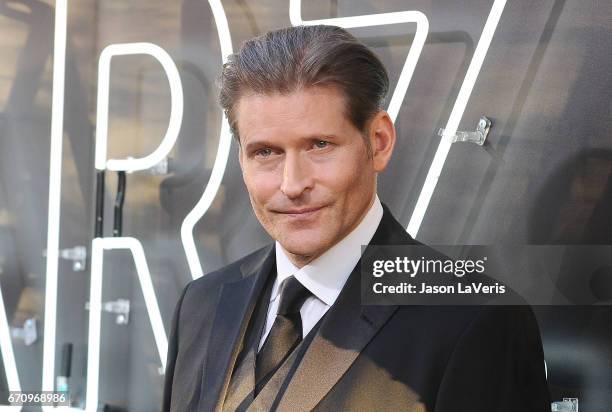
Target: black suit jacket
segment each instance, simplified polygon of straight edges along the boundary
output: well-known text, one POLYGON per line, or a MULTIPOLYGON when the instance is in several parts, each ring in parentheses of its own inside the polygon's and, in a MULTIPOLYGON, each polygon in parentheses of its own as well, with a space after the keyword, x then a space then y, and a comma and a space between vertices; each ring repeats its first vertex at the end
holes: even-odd
MULTIPOLYGON (((550 401, 546 382, 542 347, 538 327, 532 311, 528 306, 361 306, 360 301, 360 267, 359 263, 349 277, 337 300, 327 313, 277 404, 280 411, 418 411, 437 412, 550 411, 550 401)), ((272 245, 255 252, 234 263, 189 283, 179 299, 172 323, 164 390, 163 411, 218 411, 222 409, 231 373, 257 300, 275 265, 274 249, 272 245)), ((384 206, 383 218, 370 244, 417 244, 384 206)))

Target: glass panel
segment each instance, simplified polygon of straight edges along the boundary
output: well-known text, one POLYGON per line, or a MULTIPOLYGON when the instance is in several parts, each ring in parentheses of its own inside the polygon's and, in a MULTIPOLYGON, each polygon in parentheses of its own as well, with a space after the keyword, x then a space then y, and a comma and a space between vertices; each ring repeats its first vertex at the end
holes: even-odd
MULTIPOLYGON (((216 103, 215 77, 220 73, 222 54, 214 16, 208 2, 199 0, 169 1, 154 0, 122 2, 69 0, 59 248, 68 258, 76 246, 87 248, 84 265, 67 258, 59 258, 55 376, 61 373, 65 344, 72 344, 70 389, 75 405, 83 408, 86 396, 92 242, 96 204, 96 178, 94 159, 99 56, 108 45, 149 41, 167 52, 179 71, 185 99, 180 134, 168 157, 168 169, 127 173, 122 234, 139 240, 148 264, 155 305, 140 279, 129 250, 105 251, 101 302, 109 304, 101 315, 99 402, 132 411, 159 410, 163 377, 152 321, 158 307, 165 335, 169 331, 172 310, 184 285, 192 278, 181 234, 181 223, 201 198, 215 162, 221 127, 221 112, 216 103), (112 312, 129 300, 129 318, 112 312)), ((428 244, 609 244, 612 158, 610 53, 612 8, 607 2, 550 0, 535 3, 519 0, 507 3, 458 126, 458 131, 474 131, 482 115, 494 123, 483 147, 467 142, 452 144, 416 238, 428 244)), ((12 0, 0 2, 0 282, 7 325, 0 326, 12 345, 3 344, 0 390, 16 387, 8 357, 12 348, 19 384, 23 390, 39 390, 42 385, 45 285, 48 214, 54 18, 55 1, 12 0), (26 330, 36 330, 36 341, 25 340, 26 330)), ((315 0, 302 3, 301 14, 305 20, 413 10, 422 11, 429 21, 428 35, 397 117, 398 140, 391 166, 379 178, 379 195, 404 225, 408 226, 441 140, 438 130, 446 127, 494 1, 315 0)), ((610 370, 602 360, 612 356, 609 307, 538 308, 554 400, 576 396, 585 410, 603 409, 612 403, 610 370), (572 360, 582 368, 570 367, 564 357, 580 353, 589 354, 572 360)), ((111 61, 108 126, 108 158, 145 157, 161 143, 170 119, 170 84, 161 63, 149 55, 114 56, 111 61)), ((233 143, 222 182, 209 210, 196 224, 193 235, 203 273, 211 272, 271 241, 252 214, 233 143)), ((227 0, 220 3, 228 21, 234 49, 253 36, 291 24, 287 0, 227 0)), ((389 70, 393 91, 414 39, 416 24, 406 23, 349 30, 377 52, 389 70)), ((103 236, 112 236, 117 173, 106 171, 103 236)))

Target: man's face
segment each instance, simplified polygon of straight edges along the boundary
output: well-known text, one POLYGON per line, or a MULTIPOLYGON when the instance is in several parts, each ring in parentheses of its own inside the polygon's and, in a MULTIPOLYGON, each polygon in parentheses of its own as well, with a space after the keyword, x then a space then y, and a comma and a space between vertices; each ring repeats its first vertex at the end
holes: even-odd
POLYGON ((305 264, 323 253, 343 238, 357 226, 373 201, 376 188, 376 167, 373 158, 369 156, 362 134, 346 117, 344 96, 334 87, 311 87, 286 94, 274 94, 270 95, 252 94, 241 97, 237 105, 237 126, 241 140, 239 157, 244 179, 255 214, 267 232, 284 247, 294 262, 305 264))

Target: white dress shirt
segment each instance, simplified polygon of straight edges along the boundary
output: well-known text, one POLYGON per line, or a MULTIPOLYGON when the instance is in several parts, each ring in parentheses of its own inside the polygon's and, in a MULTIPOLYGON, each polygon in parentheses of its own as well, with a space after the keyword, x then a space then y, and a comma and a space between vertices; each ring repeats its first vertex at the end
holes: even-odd
POLYGON ((305 337, 312 329, 336 300, 346 281, 361 257, 361 246, 369 244, 382 218, 383 209, 377 194, 375 197, 374 202, 358 226, 344 238, 324 253, 306 265, 299 269, 290 261, 278 240, 275 245, 277 276, 273 286, 268 309, 266 327, 259 344, 260 350, 271 329, 276 317, 278 308, 281 283, 290 276, 294 276, 314 295, 307 298, 300 310, 302 322, 302 336, 305 337))

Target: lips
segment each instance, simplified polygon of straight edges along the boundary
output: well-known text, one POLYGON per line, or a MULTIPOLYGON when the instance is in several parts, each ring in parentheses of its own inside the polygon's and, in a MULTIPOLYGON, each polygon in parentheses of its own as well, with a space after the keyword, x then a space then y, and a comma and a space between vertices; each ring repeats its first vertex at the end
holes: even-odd
POLYGON ((324 205, 319 207, 315 207, 296 209, 291 209, 278 211, 278 213, 286 215, 292 217, 308 217, 314 214, 318 211, 322 209, 323 209, 324 205))

